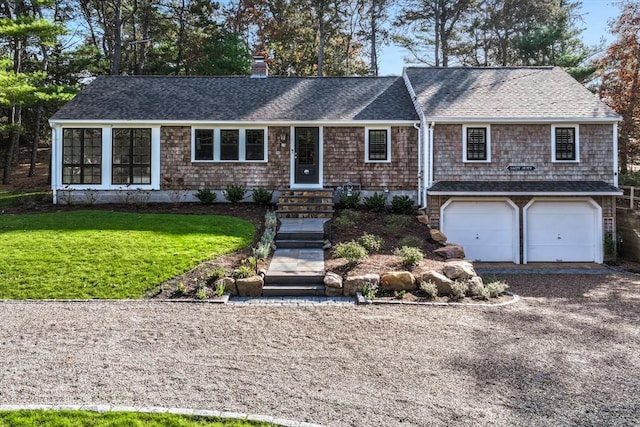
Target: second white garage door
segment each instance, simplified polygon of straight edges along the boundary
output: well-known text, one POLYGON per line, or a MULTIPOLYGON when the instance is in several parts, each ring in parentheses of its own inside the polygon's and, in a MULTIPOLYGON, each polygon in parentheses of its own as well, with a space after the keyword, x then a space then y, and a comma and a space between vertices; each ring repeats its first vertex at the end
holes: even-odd
POLYGON ((583 201, 533 201, 524 208, 525 224, 525 262, 602 262, 602 254, 598 249, 601 244, 597 237, 601 232, 599 209, 595 202, 585 200, 583 201))
POLYGON ((518 214, 517 207, 508 201, 451 200, 441 207, 441 216, 442 230, 450 242, 462 245, 467 259, 486 262, 507 261, 519 263, 518 214))

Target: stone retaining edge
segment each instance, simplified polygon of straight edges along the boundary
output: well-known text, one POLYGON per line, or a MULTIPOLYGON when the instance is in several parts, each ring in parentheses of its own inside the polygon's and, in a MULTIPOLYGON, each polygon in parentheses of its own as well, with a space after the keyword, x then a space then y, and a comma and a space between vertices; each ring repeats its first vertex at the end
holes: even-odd
POLYGON ((107 412, 127 412, 150 413, 165 413, 179 415, 193 416, 252 421, 263 422, 269 423, 284 427, 323 427, 319 424, 316 424, 285 419, 266 415, 248 414, 224 411, 181 408, 149 407, 140 407, 99 404, 71 405, 63 405, 29 404, 27 405, 0 405, 0 411, 41 410, 45 410, 60 411, 65 410, 72 411, 107 412))

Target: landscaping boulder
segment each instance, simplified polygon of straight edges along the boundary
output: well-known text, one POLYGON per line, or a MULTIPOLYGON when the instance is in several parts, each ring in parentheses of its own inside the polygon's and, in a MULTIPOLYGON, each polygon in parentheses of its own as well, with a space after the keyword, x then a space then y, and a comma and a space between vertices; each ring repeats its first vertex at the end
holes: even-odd
POLYGON ((230 293, 231 295, 236 296, 238 295, 238 291, 235 280, 231 277, 223 277, 225 278, 221 278, 218 282, 222 283, 224 285, 225 291, 226 293, 230 293))
POLYGON ((259 276, 253 276, 248 278, 237 279, 236 282, 237 289, 240 296, 257 297, 262 295, 262 291, 264 283, 263 278, 259 276))
POLYGON ((438 294, 444 296, 451 294, 451 286, 453 283, 453 281, 444 275, 438 272, 433 270, 428 270, 430 271, 423 272, 421 276, 421 280, 425 282, 429 282, 430 281, 436 285, 438 290, 438 294))
POLYGON ((431 239, 439 243, 444 244, 447 242, 447 237, 444 233, 437 229, 430 229, 430 235, 431 239))
POLYGON ((414 276, 410 272, 406 271, 402 271, 398 272, 391 272, 383 274, 380 279, 380 282, 383 287, 390 289, 394 291, 408 291, 416 289, 416 280, 414 276))
POLYGON ((429 223, 429 218, 426 214, 422 213, 420 213, 420 214, 416 216, 417 221, 421 224, 427 225, 428 227, 429 223))
POLYGON ((465 259, 465 254, 462 246, 455 244, 448 244, 441 248, 434 250, 433 252, 439 255, 444 257, 446 259, 465 259))
POLYGON ((337 288, 342 289, 343 285, 343 280, 341 276, 335 273, 331 272, 327 272, 324 278, 324 283, 325 287, 330 288, 337 288))
POLYGON ((477 294, 477 293, 476 289, 480 289, 484 288, 484 284, 482 278, 478 276, 475 276, 468 279, 467 282, 468 289, 472 291, 472 293, 477 294))
POLYGON ((443 274, 450 279, 455 280, 461 280, 465 281, 473 277, 477 276, 472 264, 467 261, 452 261, 446 263, 443 268, 443 274))
POLYGON ((364 283, 370 283, 375 286, 378 286, 380 283, 380 276, 376 274, 366 274, 366 275, 347 277, 343 282, 343 292, 345 296, 355 296, 356 293, 361 291, 364 283))

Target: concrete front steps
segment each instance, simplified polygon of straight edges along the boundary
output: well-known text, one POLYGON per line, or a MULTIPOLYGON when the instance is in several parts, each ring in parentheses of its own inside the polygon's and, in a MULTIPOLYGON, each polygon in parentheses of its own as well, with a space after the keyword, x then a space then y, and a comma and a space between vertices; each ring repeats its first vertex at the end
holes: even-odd
POLYGON ((327 219, 313 218, 282 218, 280 227, 276 236, 276 249, 264 279, 263 296, 325 296, 324 273, 324 225, 327 219))
POLYGON ((328 189, 316 190, 301 190, 281 189, 277 204, 277 214, 279 218, 332 218, 334 212, 333 205, 333 190, 328 189))

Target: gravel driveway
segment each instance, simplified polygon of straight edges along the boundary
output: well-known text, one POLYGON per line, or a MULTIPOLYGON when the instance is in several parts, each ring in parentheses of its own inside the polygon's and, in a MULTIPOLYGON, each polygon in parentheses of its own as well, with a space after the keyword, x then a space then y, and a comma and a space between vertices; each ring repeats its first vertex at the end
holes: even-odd
POLYGON ((123 405, 184 407, 256 413, 337 426, 445 425, 450 426, 511 425, 603 425, 628 426, 640 424, 640 279, 630 274, 572 276, 530 275, 504 277, 522 298, 519 303, 501 308, 400 306, 231 306, 148 302, 34 303, 16 302, 0 303, 0 404, 40 403, 49 404, 105 403, 123 405))

